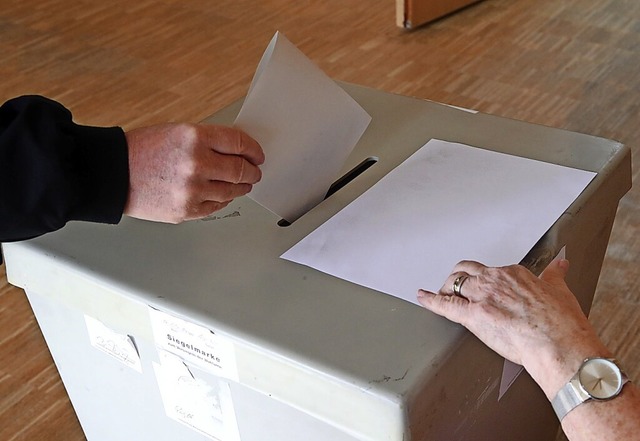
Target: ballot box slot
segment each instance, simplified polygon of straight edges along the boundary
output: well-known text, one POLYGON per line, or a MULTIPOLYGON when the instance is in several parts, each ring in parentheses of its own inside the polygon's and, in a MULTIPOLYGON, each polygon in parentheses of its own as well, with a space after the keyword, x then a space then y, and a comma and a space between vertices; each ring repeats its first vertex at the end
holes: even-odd
MULTIPOLYGON (((368 157, 335 181, 329 188, 324 198, 325 200, 337 192, 364 172, 378 161, 379 157, 368 157)), ((283 219, 277 222, 279 226, 284 227, 290 226, 293 223, 283 219)))

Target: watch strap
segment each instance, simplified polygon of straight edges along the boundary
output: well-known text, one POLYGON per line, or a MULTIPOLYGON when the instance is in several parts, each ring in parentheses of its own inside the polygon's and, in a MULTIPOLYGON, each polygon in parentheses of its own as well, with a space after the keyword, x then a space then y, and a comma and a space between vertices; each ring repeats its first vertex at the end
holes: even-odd
POLYGON ((553 399, 551 403, 557 416, 560 421, 573 409, 585 401, 589 399, 589 396, 585 394, 583 395, 579 393, 570 381, 563 386, 553 399))

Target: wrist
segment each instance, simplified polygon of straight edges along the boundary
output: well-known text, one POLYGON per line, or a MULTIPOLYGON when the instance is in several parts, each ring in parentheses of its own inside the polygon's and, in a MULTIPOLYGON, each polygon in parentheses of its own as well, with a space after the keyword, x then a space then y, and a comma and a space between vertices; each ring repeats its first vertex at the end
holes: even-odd
POLYGON ((587 339, 573 339, 570 345, 562 346, 553 346, 546 351, 541 351, 536 354, 532 354, 531 359, 524 362, 524 367, 541 388, 549 400, 553 399, 561 388, 574 376, 586 358, 597 357, 612 357, 611 353, 595 336, 587 339))

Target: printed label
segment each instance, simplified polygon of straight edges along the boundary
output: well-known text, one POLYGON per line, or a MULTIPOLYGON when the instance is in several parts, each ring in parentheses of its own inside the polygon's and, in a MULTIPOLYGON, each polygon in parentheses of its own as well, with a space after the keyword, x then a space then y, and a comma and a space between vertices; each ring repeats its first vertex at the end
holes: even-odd
POLYGON ((177 356, 187 362, 191 363, 210 373, 233 380, 238 382, 238 376, 233 343, 223 337, 217 335, 209 329, 149 307, 151 321, 155 343, 157 347, 177 356))

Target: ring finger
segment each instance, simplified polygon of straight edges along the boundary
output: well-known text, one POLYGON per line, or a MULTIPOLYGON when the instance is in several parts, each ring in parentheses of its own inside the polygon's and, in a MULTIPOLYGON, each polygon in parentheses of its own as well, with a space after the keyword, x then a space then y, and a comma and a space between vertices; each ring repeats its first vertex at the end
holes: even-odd
POLYGON ((440 294, 457 296, 473 302, 477 302, 481 300, 481 298, 478 294, 477 286, 478 280, 477 276, 471 275, 465 272, 458 271, 451 274, 446 280, 439 292, 440 294))
POLYGON ((457 272, 461 273, 465 273, 469 275, 475 276, 479 274, 484 271, 487 267, 483 264, 476 261, 464 260, 457 263, 452 270, 452 274, 457 272))

